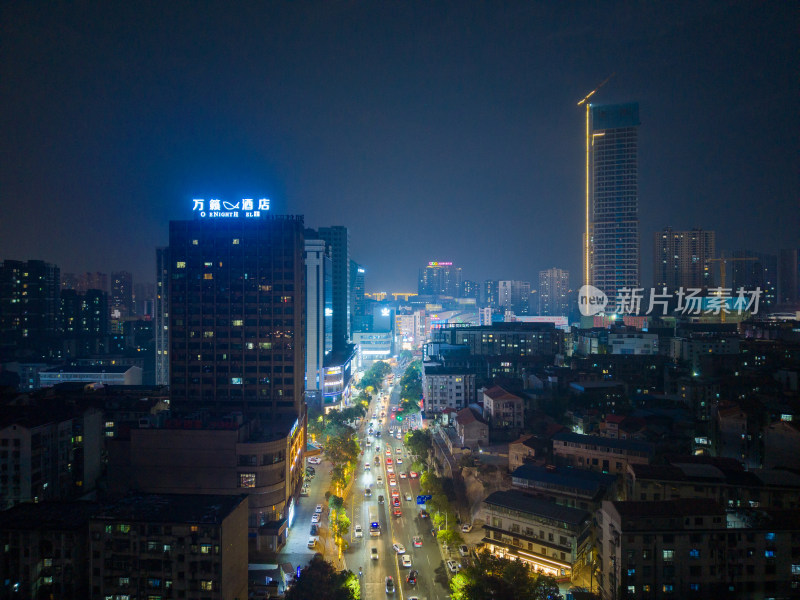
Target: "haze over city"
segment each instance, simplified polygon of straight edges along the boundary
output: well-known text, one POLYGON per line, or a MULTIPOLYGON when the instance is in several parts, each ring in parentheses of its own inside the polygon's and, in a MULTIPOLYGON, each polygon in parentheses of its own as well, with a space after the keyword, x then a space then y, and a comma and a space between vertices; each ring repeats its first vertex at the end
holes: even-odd
POLYGON ((584 174, 583 113, 576 103, 613 72, 614 76, 591 100, 598 103, 640 102, 639 206, 644 282, 650 284, 651 233, 664 227, 715 229, 718 249, 747 248, 770 252, 797 244, 798 223, 798 11, 795 3, 711 2, 643 3, 280 3, 241 5, 174 3, 67 5, 18 3, 2 7, 0 186, 5 205, 0 224, 0 255, 9 258, 37 258, 58 263, 64 272, 130 270, 137 281, 153 281, 154 247, 167 244, 167 221, 188 216, 192 197, 270 197, 273 213, 302 214, 310 227, 336 223, 350 228, 352 255, 367 268, 367 291, 415 291, 418 267, 432 260, 454 261, 469 279, 534 279, 539 270, 555 266, 580 272, 584 174))

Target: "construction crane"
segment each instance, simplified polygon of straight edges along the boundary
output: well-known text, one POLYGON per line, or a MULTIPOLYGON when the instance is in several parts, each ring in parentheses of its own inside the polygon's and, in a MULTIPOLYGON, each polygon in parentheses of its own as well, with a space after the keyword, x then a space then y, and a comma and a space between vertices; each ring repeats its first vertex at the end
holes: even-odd
MULTIPOLYGON (((742 261, 757 261, 759 258, 751 257, 745 257, 727 258, 723 252, 720 257, 707 259, 708 262, 719 262, 720 266, 720 289, 726 289, 726 268, 727 262, 742 261)), ((726 311, 722 310, 720 314, 722 323, 726 321, 725 317, 726 311)))
POLYGON ((577 106, 586 105, 586 162, 585 217, 584 252, 584 284, 590 285, 590 234, 589 230, 590 226, 590 161, 591 145, 590 116, 590 104, 588 100, 612 78, 616 74, 614 72, 581 100, 577 104, 577 106))

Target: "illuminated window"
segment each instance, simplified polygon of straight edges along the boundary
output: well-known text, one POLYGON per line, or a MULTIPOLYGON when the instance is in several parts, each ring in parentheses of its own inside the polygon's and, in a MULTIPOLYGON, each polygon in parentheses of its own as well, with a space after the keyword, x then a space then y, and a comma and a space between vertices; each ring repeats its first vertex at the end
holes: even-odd
POLYGON ((213 589, 213 581, 211 580, 202 580, 201 583, 201 589, 204 591, 212 591, 213 589))
POLYGON ((200 553, 203 554, 210 554, 211 552, 211 548, 212 548, 211 544, 201 544, 200 549, 200 553))
POLYGON ((190 527, 190 531, 194 533, 198 532, 199 531, 199 527, 197 525, 193 525, 190 527))
POLYGON ((233 320, 232 321, 232 326, 239 327, 243 326, 243 320, 239 319, 235 319, 233 320))
POLYGON ((238 238, 234 238, 232 241, 233 245, 239 245, 240 242, 238 238))
POLYGON ((663 556, 663 560, 666 561, 672 561, 674 557, 674 550, 668 549, 664 549, 662 554, 663 556))
POLYGON ((213 280, 213 274, 209 273, 205 273, 204 276, 204 280, 213 280))
POLYGON ((242 385, 242 378, 238 377, 234 377, 232 378, 231 379, 231 384, 234 385, 242 385))
POLYGON ((259 349, 264 350, 271 350, 272 348, 272 343, 266 342, 263 342, 259 343, 259 349))
POLYGON ((200 242, 196 239, 193 239, 192 241, 192 245, 198 245, 199 243, 200 242))
POLYGON ((255 473, 240 473, 240 482, 239 487, 246 488, 254 488, 256 483, 256 477, 255 473))
POLYGON ((178 261, 176 264, 176 268, 181 269, 187 268, 186 267, 186 262, 184 261, 178 261))
POLYGON ((121 586, 125 586, 129 585, 129 577, 119 577, 119 585, 121 586))
POLYGON ((214 332, 212 331, 206 331, 203 333, 203 337, 206 338, 213 338, 214 334, 214 332))
POLYGON ((123 533, 129 533, 131 528, 130 525, 126 524, 119 524, 117 527, 118 532, 123 533))

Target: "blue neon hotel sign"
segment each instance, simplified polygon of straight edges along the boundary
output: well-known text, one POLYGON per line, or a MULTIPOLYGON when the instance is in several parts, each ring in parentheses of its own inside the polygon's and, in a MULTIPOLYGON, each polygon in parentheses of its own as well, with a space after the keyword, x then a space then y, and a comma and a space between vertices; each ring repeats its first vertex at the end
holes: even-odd
POLYGON ((214 199, 193 199, 193 213, 201 218, 237 218, 241 217, 250 218, 256 218, 261 216, 262 211, 269 211, 270 207, 270 200, 267 198, 255 199, 242 199, 236 203, 214 199))

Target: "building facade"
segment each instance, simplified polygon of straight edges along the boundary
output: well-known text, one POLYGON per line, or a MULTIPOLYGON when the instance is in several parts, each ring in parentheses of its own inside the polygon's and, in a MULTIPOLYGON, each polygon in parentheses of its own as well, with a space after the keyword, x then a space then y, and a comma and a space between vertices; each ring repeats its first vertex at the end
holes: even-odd
POLYGON ((484 418, 486 418, 492 428, 496 429, 500 428, 521 429, 524 425, 524 403, 523 399, 507 391, 499 386, 495 386, 483 391, 483 400, 484 418))
POLYGON ((256 218, 213 219, 207 218, 170 222, 169 273, 170 392, 173 409, 179 411, 212 411, 223 414, 235 410, 269 420, 278 415, 290 415, 296 418, 303 414, 305 362, 305 271, 303 267, 304 238, 302 216, 268 216, 256 218))
POLYGON ((713 275, 711 259, 715 257, 715 232, 701 229, 693 229, 689 231, 676 231, 667 226, 663 231, 654 233, 653 271, 654 287, 660 294, 664 287, 671 294, 679 289, 701 289, 713 286, 713 275))
POLYGON ((324 240, 329 245, 332 268, 332 343, 334 350, 338 350, 350 342, 351 336, 350 322, 351 318, 350 247, 349 230, 344 226, 319 227, 317 234, 319 238, 324 240))
POLYGON ((448 367, 433 363, 424 363, 423 368, 423 387, 424 409, 427 413, 434 414, 440 413, 446 409, 461 410, 476 399, 475 373, 469 369, 453 367, 448 367))
POLYGON ((619 475, 626 473, 629 464, 649 464, 654 454, 654 448, 650 443, 633 440, 623 440, 566 432, 553 435, 553 456, 557 466, 570 466, 619 475))
POLYGON ((569 294, 569 272, 566 270, 555 268, 539 271, 538 308, 538 314, 544 316, 565 316, 569 314, 568 298, 569 294))
POLYGON ((588 255, 584 259, 589 261, 589 283, 600 289, 614 303, 619 289, 640 287, 640 249, 638 203, 638 129, 640 124, 638 102, 614 105, 590 105, 587 133, 589 180, 588 184, 587 211, 589 220, 587 233, 588 255))
POLYGON ((460 297, 461 293, 462 272, 460 267, 455 267, 452 262, 431 261, 424 267, 419 270, 418 291, 419 295, 439 296, 460 297))
POLYGON ((162 247, 156 249, 156 284, 154 310, 155 358, 155 384, 160 385, 169 385, 169 292, 170 270, 169 249, 162 247))

